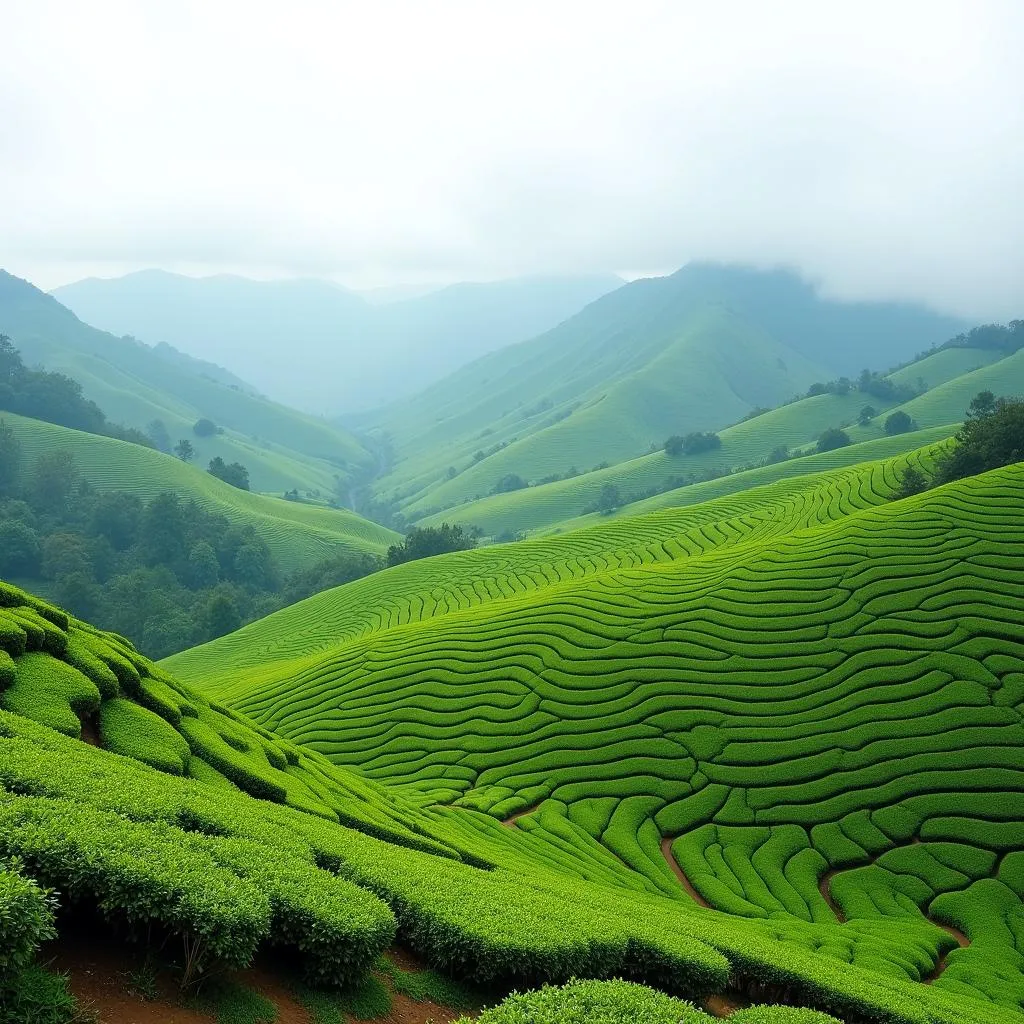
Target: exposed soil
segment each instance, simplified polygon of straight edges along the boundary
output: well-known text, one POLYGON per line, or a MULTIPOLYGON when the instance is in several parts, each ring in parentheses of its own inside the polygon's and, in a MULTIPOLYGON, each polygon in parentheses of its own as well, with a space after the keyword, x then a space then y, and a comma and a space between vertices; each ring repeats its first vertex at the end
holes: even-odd
POLYGON ((87 744, 98 747, 102 746, 100 739, 96 722, 93 716, 80 714, 79 717, 81 724, 81 734, 80 739, 87 744))
POLYGON ((661 851, 668 865, 691 898, 701 907, 711 909, 710 904, 696 890, 678 863, 672 852, 672 844, 675 837, 664 837, 661 842, 661 851))
POLYGON ((727 1018, 740 1009, 750 1004, 737 995, 731 994, 714 994, 705 998, 704 1007, 707 1012, 714 1017, 721 1019, 727 1018))
POLYGON ((44 948, 40 958, 42 962, 52 961, 52 968, 68 974, 70 989, 85 1011, 95 1012, 99 1024, 215 1024, 212 1017, 180 1005, 178 986, 165 970, 156 975, 156 998, 148 1001, 132 990, 131 972, 138 971, 143 962, 137 951, 110 940, 100 934, 68 929, 56 942, 44 948))
MULTIPOLYGON (((94 1014, 98 1024, 216 1024, 214 1016, 182 1005, 180 989, 170 970, 162 969, 150 976, 153 986, 152 999, 137 991, 144 961, 143 951, 94 930, 70 926, 62 931, 61 937, 42 951, 41 961, 68 975, 71 990, 85 1012, 94 1014)), ((312 1024, 310 1015, 293 994, 284 975, 269 957, 264 957, 251 968, 229 975, 270 1000, 277 1008, 277 1024, 312 1024)), ((392 990, 392 1007, 390 1013, 367 1024, 449 1024, 462 1016, 475 1017, 476 1013, 459 1011, 430 1002, 417 1002, 392 990)), ((404 971, 424 970, 424 965, 404 949, 392 948, 387 955, 404 971)))
POLYGON ((835 916, 840 924, 845 923, 846 919, 845 915, 832 896, 831 891, 831 883, 832 879, 839 871, 845 869, 830 869, 823 874, 820 879, 818 885, 819 891, 823 899, 835 916))
POLYGON ((507 827, 515 827, 516 822, 521 818, 534 813, 539 809, 541 803, 538 803, 518 812, 503 820, 502 824, 507 827))

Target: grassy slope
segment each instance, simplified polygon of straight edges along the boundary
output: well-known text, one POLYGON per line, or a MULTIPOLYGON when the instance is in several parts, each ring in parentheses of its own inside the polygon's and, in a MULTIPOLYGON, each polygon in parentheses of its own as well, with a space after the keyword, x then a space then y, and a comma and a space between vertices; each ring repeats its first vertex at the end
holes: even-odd
MULTIPOLYGON (((823 429, 844 425, 856 442, 885 438, 883 421, 898 405, 893 402, 884 402, 856 391, 843 396, 828 394, 803 399, 720 431, 722 448, 698 455, 671 457, 660 451, 579 476, 506 494, 492 495, 424 517, 424 525, 448 521, 479 526, 486 534, 571 528, 583 509, 594 502, 605 484, 617 486, 624 504, 632 497, 654 487, 664 488, 672 479, 713 469, 726 470, 764 460, 780 444, 792 450, 812 445, 823 429), (861 428, 856 421, 862 406, 871 404, 879 413, 871 423, 861 428)), ((996 363, 996 353, 966 348, 936 352, 891 375, 896 383, 912 383, 921 377, 932 390, 905 406, 921 428, 937 428, 958 423, 972 396, 987 387, 1001 394, 1024 392, 1024 362, 1015 356, 996 363)), ((426 499, 409 507, 408 515, 442 492, 440 488, 426 499)), ((912 437, 890 452, 915 447, 912 437)))
POLYGON ((935 987, 912 984, 949 942, 922 918, 854 920, 846 927, 785 910, 770 920, 700 910, 681 890, 663 891, 567 823, 553 833, 504 829, 474 811, 426 809, 212 703, 140 657, 119 638, 97 632, 10 588, 0 589, 0 769, 0 853, 20 855, 29 873, 119 923, 128 908, 158 934, 201 935, 207 959, 243 964, 261 942, 302 951, 302 964, 319 979, 356 977, 393 935, 396 917, 401 941, 433 964, 461 975, 522 986, 571 977, 633 975, 693 997, 731 984, 760 993, 777 990, 835 1011, 908 1024, 997 1024, 1014 1019, 1003 990, 992 994, 984 957, 961 982, 952 964, 935 987), (107 750, 78 741, 84 720, 107 750))
POLYGON ((389 435, 398 458, 390 474, 376 484, 376 494, 424 512, 489 493, 498 479, 511 472, 533 481, 574 466, 579 470, 634 457, 671 434, 725 427, 756 406, 772 406, 806 389, 807 384, 913 354, 956 333, 956 322, 906 307, 830 303, 792 275, 695 264, 667 278, 637 281, 602 298, 548 334, 478 360, 408 401, 362 420, 362 425, 389 435), (477 464, 471 457, 498 444, 507 445, 477 464), (450 466, 460 472, 449 481, 450 466))
POLYGON ((166 664, 283 735, 407 792, 477 811, 467 826, 490 834, 489 819, 541 804, 517 825, 548 863, 601 879, 626 864, 663 896, 683 898, 663 841, 706 901, 745 920, 772 922, 799 943, 791 922, 836 927, 836 915, 819 890, 821 876, 835 869, 830 895, 848 923, 821 946, 845 958, 894 957, 910 977, 925 977, 952 940, 935 922, 954 925, 972 939, 971 949, 954 952, 934 987, 964 996, 980 989, 1007 1008, 1024 997, 1024 975, 1000 973, 1021 951, 999 921, 1024 914, 1024 775, 1020 770, 1024 596, 1013 580, 1023 557, 1024 464, 899 502, 887 500, 908 456, 779 483, 698 505, 615 522, 567 536, 428 560, 329 592, 166 664), (888 953, 855 948, 867 934, 888 937, 888 953))
POLYGON ((5 414, 1 417, 13 431, 21 445, 23 469, 28 472, 37 456, 59 450, 71 451, 80 472, 98 490, 122 490, 148 499, 170 489, 240 524, 251 525, 263 537, 284 571, 301 568, 345 548, 381 553, 398 539, 398 535, 349 511, 308 505, 239 490, 213 477, 204 470, 159 452, 118 440, 85 433, 35 420, 5 414))
POLYGON ((204 463, 216 455, 247 465, 256 490, 281 491, 295 487, 332 492, 336 474, 346 480, 372 464, 372 456, 346 431, 229 385, 205 372, 204 364, 179 356, 165 355, 138 342, 112 336, 83 323, 51 297, 0 270, 0 330, 12 337, 28 364, 42 363, 46 368, 62 371, 80 381, 87 397, 93 399, 112 420, 143 429, 154 419, 163 420, 172 438, 190 438, 204 463), (223 435, 199 440, 191 429, 199 417, 208 417, 227 429, 223 435))

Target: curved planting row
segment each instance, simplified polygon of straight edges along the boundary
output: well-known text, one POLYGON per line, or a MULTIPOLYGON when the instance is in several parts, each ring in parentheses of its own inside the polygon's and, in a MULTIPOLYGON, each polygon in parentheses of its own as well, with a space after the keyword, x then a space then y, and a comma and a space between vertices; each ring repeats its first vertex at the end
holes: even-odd
MULTIPOLYGON (((935 921, 966 933, 971 946, 951 953, 933 988, 988 999, 1006 1008, 1024 1005, 1023 964, 1018 851, 1024 851, 1024 587, 1024 466, 1011 467, 897 503, 874 507, 896 474, 891 464, 879 464, 779 495, 774 505, 715 516, 693 509, 689 530, 647 537, 644 547, 584 551, 595 536, 550 543, 546 586, 509 555, 508 599, 461 606, 448 591, 423 591, 408 619, 296 665, 286 679, 237 696, 238 707, 305 746, 434 800, 502 818, 541 804, 514 825, 550 868, 692 905, 663 851, 665 838, 687 880, 707 903, 738 918, 770 925, 790 942, 895 978, 927 980, 956 941, 935 921), (860 864, 833 893, 847 920, 841 925, 818 887, 826 871, 860 864), (565 579, 572 558, 610 565, 565 579)), ((422 568, 440 573, 447 559, 422 568)))
POLYGON ((674 561, 745 544, 754 544, 889 501, 908 464, 928 469, 941 444, 885 460, 792 479, 683 508, 663 509, 638 518, 611 521, 568 535, 486 548, 408 563, 316 596, 222 638, 166 660, 167 669, 232 701, 275 680, 291 676, 302 661, 314 662, 339 644, 386 629, 541 591, 560 582, 579 581, 611 569, 674 561))

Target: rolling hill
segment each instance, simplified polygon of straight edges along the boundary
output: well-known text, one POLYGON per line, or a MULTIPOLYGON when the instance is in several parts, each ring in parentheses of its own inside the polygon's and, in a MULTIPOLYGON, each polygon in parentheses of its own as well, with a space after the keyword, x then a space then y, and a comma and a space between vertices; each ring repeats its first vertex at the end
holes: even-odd
POLYGON ((172 439, 190 438, 203 465, 214 456, 246 464, 255 490, 282 492, 293 488, 330 495, 373 471, 375 457, 346 430, 264 399, 221 369, 190 358, 165 346, 152 348, 130 338, 115 337, 87 325, 52 298, 26 282, 0 271, 0 332, 10 336, 29 365, 39 364, 65 373, 81 383, 86 397, 95 401, 110 419, 143 430, 154 420, 162 420, 172 439), (202 416, 215 421, 225 432, 206 438, 196 438, 191 427, 202 416))
POLYGON ((769 931, 790 950, 809 940, 820 962, 837 957, 888 977, 927 981, 915 991, 949 995, 963 1012, 980 995, 999 1019, 1014 1020, 1024 993, 1016 934, 1024 893, 1024 776, 1020 757, 1024 596, 1012 581, 1023 557, 1024 465, 1014 466, 896 502, 890 496, 906 465, 929 467, 935 448, 788 481, 680 509, 668 509, 559 537, 441 557, 396 568, 309 600, 211 644, 168 660, 165 667, 289 739, 435 808, 465 833, 512 835, 551 869, 688 905, 693 901, 769 931))
MULTIPOLYGON (((749 492, 711 508, 667 511, 566 537, 425 560, 378 574, 379 598, 326 621, 327 599, 345 606, 348 586, 264 621, 267 636, 298 610, 324 636, 349 640, 291 662, 278 684, 228 671, 223 684, 186 685, 169 664, 153 666, 116 635, 102 634, 9 586, 0 590, 0 853, 21 858, 21 869, 116 926, 131 916, 194 952, 180 969, 239 968, 266 945, 299 957, 313 983, 351 983, 395 937, 437 969, 506 988, 579 977, 633 976, 698 1001, 722 991, 815 1006, 843 1019, 915 1024, 1002 1024, 1022 1018, 1016 923, 1024 894, 1020 796, 1020 595, 1007 585, 1021 557, 1021 465, 895 502, 886 500, 906 458, 832 472, 799 492, 749 492)), ((804 1018, 774 1008, 747 1018, 772 1024, 804 1018)), ((192 655, 213 671, 210 646, 192 655)), ((929 451, 908 457, 927 468, 929 451)))
POLYGON ((313 280, 259 281, 225 275, 197 279, 150 269, 111 280, 89 279, 56 289, 54 295, 88 322, 117 334, 131 334, 153 345, 162 341, 188 353, 241 369, 266 395, 311 412, 338 414, 365 410, 410 395, 484 353, 534 336, 561 322, 601 295, 623 284, 615 275, 551 276, 454 285, 413 298, 377 305, 330 282, 313 280))
MULTIPOLYGON (((405 507, 405 515, 421 526, 447 521, 477 526, 487 535, 573 528, 584 510, 594 505, 606 485, 615 486, 620 496, 618 514, 632 514, 632 504, 658 491, 663 500, 653 507, 689 503, 688 493, 702 494, 703 483, 680 486, 685 478, 755 466, 771 458, 780 447, 789 452, 814 451, 816 439, 826 428, 843 426, 855 444, 812 461, 801 459, 766 468, 769 477, 803 472, 802 467, 846 464, 913 448, 929 440, 953 434, 974 395, 985 389, 1004 396, 1024 393, 1024 350, 1005 356, 991 350, 960 348, 939 350, 886 377, 895 384, 925 385, 928 391, 908 401, 881 399, 854 389, 845 394, 825 393, 784 405, 720 430, 721 448, 697 454, 672 456, 662 450, 565 479, 445 507, 453 491, 443 483, 422 499, 405 507), (885 434, 885 419, 897 410, 906 412, 927 437, 910 433, 890 438, 885 434), (859 410, 870 404, 877 413, 866 425, 858 423, 859 410), (432 512, 434 502, 443 508, 432 512)), ((731 489, 740 489, 749 478, 744 475, 731 489)))
POLYGON ((20 444, 23 469, 29 469, 40 455, 67 450, 85 479, 98 491, 123 491, 147 500, 171 490, 211 511, 224 515, 234 524, 252 526, 265 541, 284 572, 303 568, 346 549, 383 554, 389 545, 400 539, 398 535, 347 510, 321 507, 239 490, 198 468, 171 456, 138 445, 9 414, 0 414, 0 420, 9 427, 20 444))
POLYGON ((956 320, 911 307, 829 302, 794 275, 697 264, 686 267, 670 277, 637 281, 601 298, 557 328, 533 340, 487 355, 404 403, 359 419, 358 426, 390 444, 394 456, 390 470, 373 485, 378 498, 417 516, 489 494, 509 475, 532 481, 638 457, 673 434, 721 429, 760 407, 773 407, 821 381, 864 366, 890 365, 945 340, 961 328, 956 320))

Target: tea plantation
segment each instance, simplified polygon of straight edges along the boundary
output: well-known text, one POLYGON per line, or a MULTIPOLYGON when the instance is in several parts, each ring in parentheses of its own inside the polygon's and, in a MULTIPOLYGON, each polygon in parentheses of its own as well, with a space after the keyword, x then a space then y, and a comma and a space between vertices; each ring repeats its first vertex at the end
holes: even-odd
MULTIPOLYGON (((911 986, 917 998, 946 994, 981 1020, 977 999, 1005 1021, 1024 1003, 1024 729, 1020 720, 1024 696, 1024 466, 1010 467, 898 501, 891 498, 908 464, 930 470, 935 446, 892 459, 789 480, 689 507, 606 523, 571 535, 451 555, 399 567, 317 597, 166 663, 264 725, 429 807, 469 848, 477 836, 566 877, 628 892, 634 919, 641 899, 674 906, 678 921, 704 920, 701 938, 732 958, 712 914, 725 913, 731 935, 768 935, 811 952, 817 965, 831 958, 911 986)), ((848 974, 826 969, 830 986, 848 974)))
POLYGON ((1023 466, 1011 467, 896 502, 890 498, 908 464, 930 469, 934 447, 902 457, 772 484, 765 488, 554 538, 412 562, 308 600, 224 639, 155 666, 118 636, 102 633, 11 586, 0 587, 0 859, 0 950, 0 1005, 16 1006, 54 987, 28 957, 49 936, 51 905, 101 917, 116 934, 149 938, 189 981, 273 946, 318 985, 349 985, 395 940, 446 973, 507 989, 617 977, 657 986, 581 983, 509 999, 482 1019, 504 1021, 706 1020, 698 1005, 711 993, 815 1008, 753 1007, 735 1013, 736 1024, 817 1024, 834 1020, 990 1024, 1024 1019, 1024 728, 1023 466))

